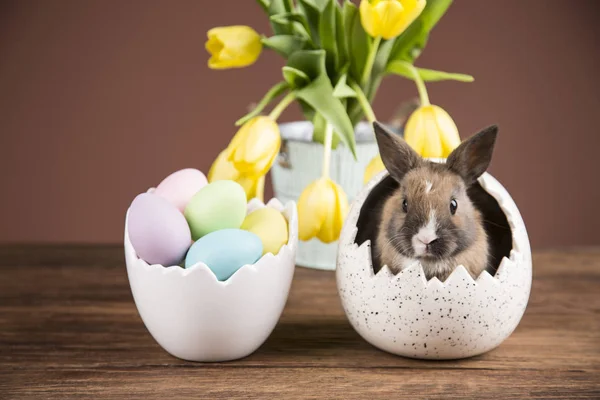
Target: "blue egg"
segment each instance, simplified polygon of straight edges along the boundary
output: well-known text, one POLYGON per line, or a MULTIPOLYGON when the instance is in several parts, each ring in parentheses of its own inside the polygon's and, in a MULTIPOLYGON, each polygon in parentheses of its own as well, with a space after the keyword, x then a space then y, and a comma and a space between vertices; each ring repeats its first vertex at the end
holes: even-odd
POLYGON ((240 268, 247 264, 253 264, 262 256, 263 250, 263 245, 261 239, 255 234, 251 232, 239 229, 224 229, 212 232, 202 237, 192 245, 187 254, 185 262, 185 268, 188 268, 201 261, 209 267, 220 281, 226 280, 240 268))

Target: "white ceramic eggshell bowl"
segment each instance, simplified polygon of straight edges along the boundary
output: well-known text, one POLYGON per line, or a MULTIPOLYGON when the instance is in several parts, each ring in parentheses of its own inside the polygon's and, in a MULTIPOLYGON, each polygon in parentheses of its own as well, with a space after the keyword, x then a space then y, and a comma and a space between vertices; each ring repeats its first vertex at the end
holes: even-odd
MULTIPOLYGON (((190 361, 211 362, 232 360, 242 358, 252 353, 262 345, 271 333, 278 321, 286 302, 294 273, 297 242, 297 214, 295 202, 289 202, 284 206, 275 198, 266 205, 282 212, 288 222, 289 238, 277 255, 266 254, 253 265, 245 265, 226 281, 218 281, 213 272, 202 262, 187 269, 175 266, 150 265, 138 257, 129 240, 126 220, 124 241, 127 270, 131 288, 138 311, 146 327, 159 345, 172 355, 190 361)), ((266 206, 254 198, 248 204, 247 213, 266 206)))
POLYGON ((337 266, 337 284, 344 310, 353 327, 366 341, 383 350, 406 357, 429 359, 458 359, 477 355, 495 348, 511 334, 518 324, 526 308, 530 292, 532 275, 531 249, 523 220, 513 200, 503 186, 487 172, 478 180, 483 189, 495 198, 508 220, 512 233, 512 248, 509 258, 503 258, 494 277, 485 271, 474 281, 463 266, 458 266, 444 283, 435 278, 427 282, 419 263, 393 275, 386 265, 375 275, 373 270, 369 239, 359 246, 355 243, 357 231, 356 225, 363 204, 371 191, 388 173, 384 172, 373 179, 355 199, 343 228, 339 244, 337 266))

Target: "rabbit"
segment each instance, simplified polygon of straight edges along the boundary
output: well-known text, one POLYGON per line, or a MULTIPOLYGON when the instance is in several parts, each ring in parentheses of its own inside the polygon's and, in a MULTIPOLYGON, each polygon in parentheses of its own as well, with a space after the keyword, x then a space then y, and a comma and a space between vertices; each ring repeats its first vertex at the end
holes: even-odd
POLYGON ((383 163, 391 176, 399 185, 383 203, 373 248, 381 266, 386 265, 394 274, 419 261, 427 279, 437 278, 444 282, 458 265, 463 265, 475 280, 488 267, 490 255, 488 239, 481 214, 468 196, 467 191, 487 169, 490 163, 498 129, 495 125, 481 131, 459 145, 449 156, 445 164, 424 160, 399 136, 389 131, 375 121, 374 130, 383 163))

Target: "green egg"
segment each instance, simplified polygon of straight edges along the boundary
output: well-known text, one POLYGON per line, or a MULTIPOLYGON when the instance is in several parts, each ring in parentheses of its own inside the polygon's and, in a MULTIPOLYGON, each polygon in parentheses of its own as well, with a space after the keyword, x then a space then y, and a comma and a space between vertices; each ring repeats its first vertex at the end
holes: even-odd
POLYGON ((223 229, 232 229, 239 228, 244 220, 246 213, 246 197, 244 189, 237 182, 226 180, 213 182, 205 186, 193 196, 187 205, 184 212, 185 217, 190 227, 193 240, 196 240, 209 233, 223 229))

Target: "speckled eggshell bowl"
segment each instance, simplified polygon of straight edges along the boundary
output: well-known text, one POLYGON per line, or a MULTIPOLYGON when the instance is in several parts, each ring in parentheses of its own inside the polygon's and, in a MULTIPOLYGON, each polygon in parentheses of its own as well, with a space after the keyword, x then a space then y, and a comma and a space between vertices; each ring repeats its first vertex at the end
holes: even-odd
POLYGON ((490 232, 491 246, 503 244, 498 254, 499 266, 494 276, 487 272, 483 273, 474 281, 464 267, 458 266, 446 281, 442 283, 437 278, 427 281, 419 263, 395 275, 385 266, 375 275, 373 268, 370 239, 357 244, 357 235, 361 211, 372 190, 385 179, 390 179, 385 171, 373 179, 355 199, 343 228, 339 244, 337 266, 337 286, 345 312, 352 326, 366 341, 381 349, 394 354, 413 358, 430 359, 458 359, 482 354, 499 346, 516 328, 526 308, 531 288, 532 270, 531 248, 523 220, 511 196, 499 182, 487 173, 480 177, 479 184, 482 193, 490 198, 496 210, 489 211, 501 216, 506 224, 504 231, 490 232))
MULTIPOLYGON (((171 355, 185 360, 205 362, 225 361, 242 358, 252 353, 262 345, 271 333, 278 321, 286 302, 294 273, 297 242, 297 214, 295 202, 289 202, 284 206, 275 198, 265 205, 281 211, 288 222, 289 237, 287 244, 283 245, 277 255, 265 254, 255 264, 243 266, 225 281, 219 281, 211 270, 202 262, 184 270, 179 266, 150 265, 138 257, 129 240, 126 220, 124 244, 128 276, 136 306, 145 325, 155 340, 171 355)), ((248 203, 247 213, 266 206, 255 199, 248 203)))

